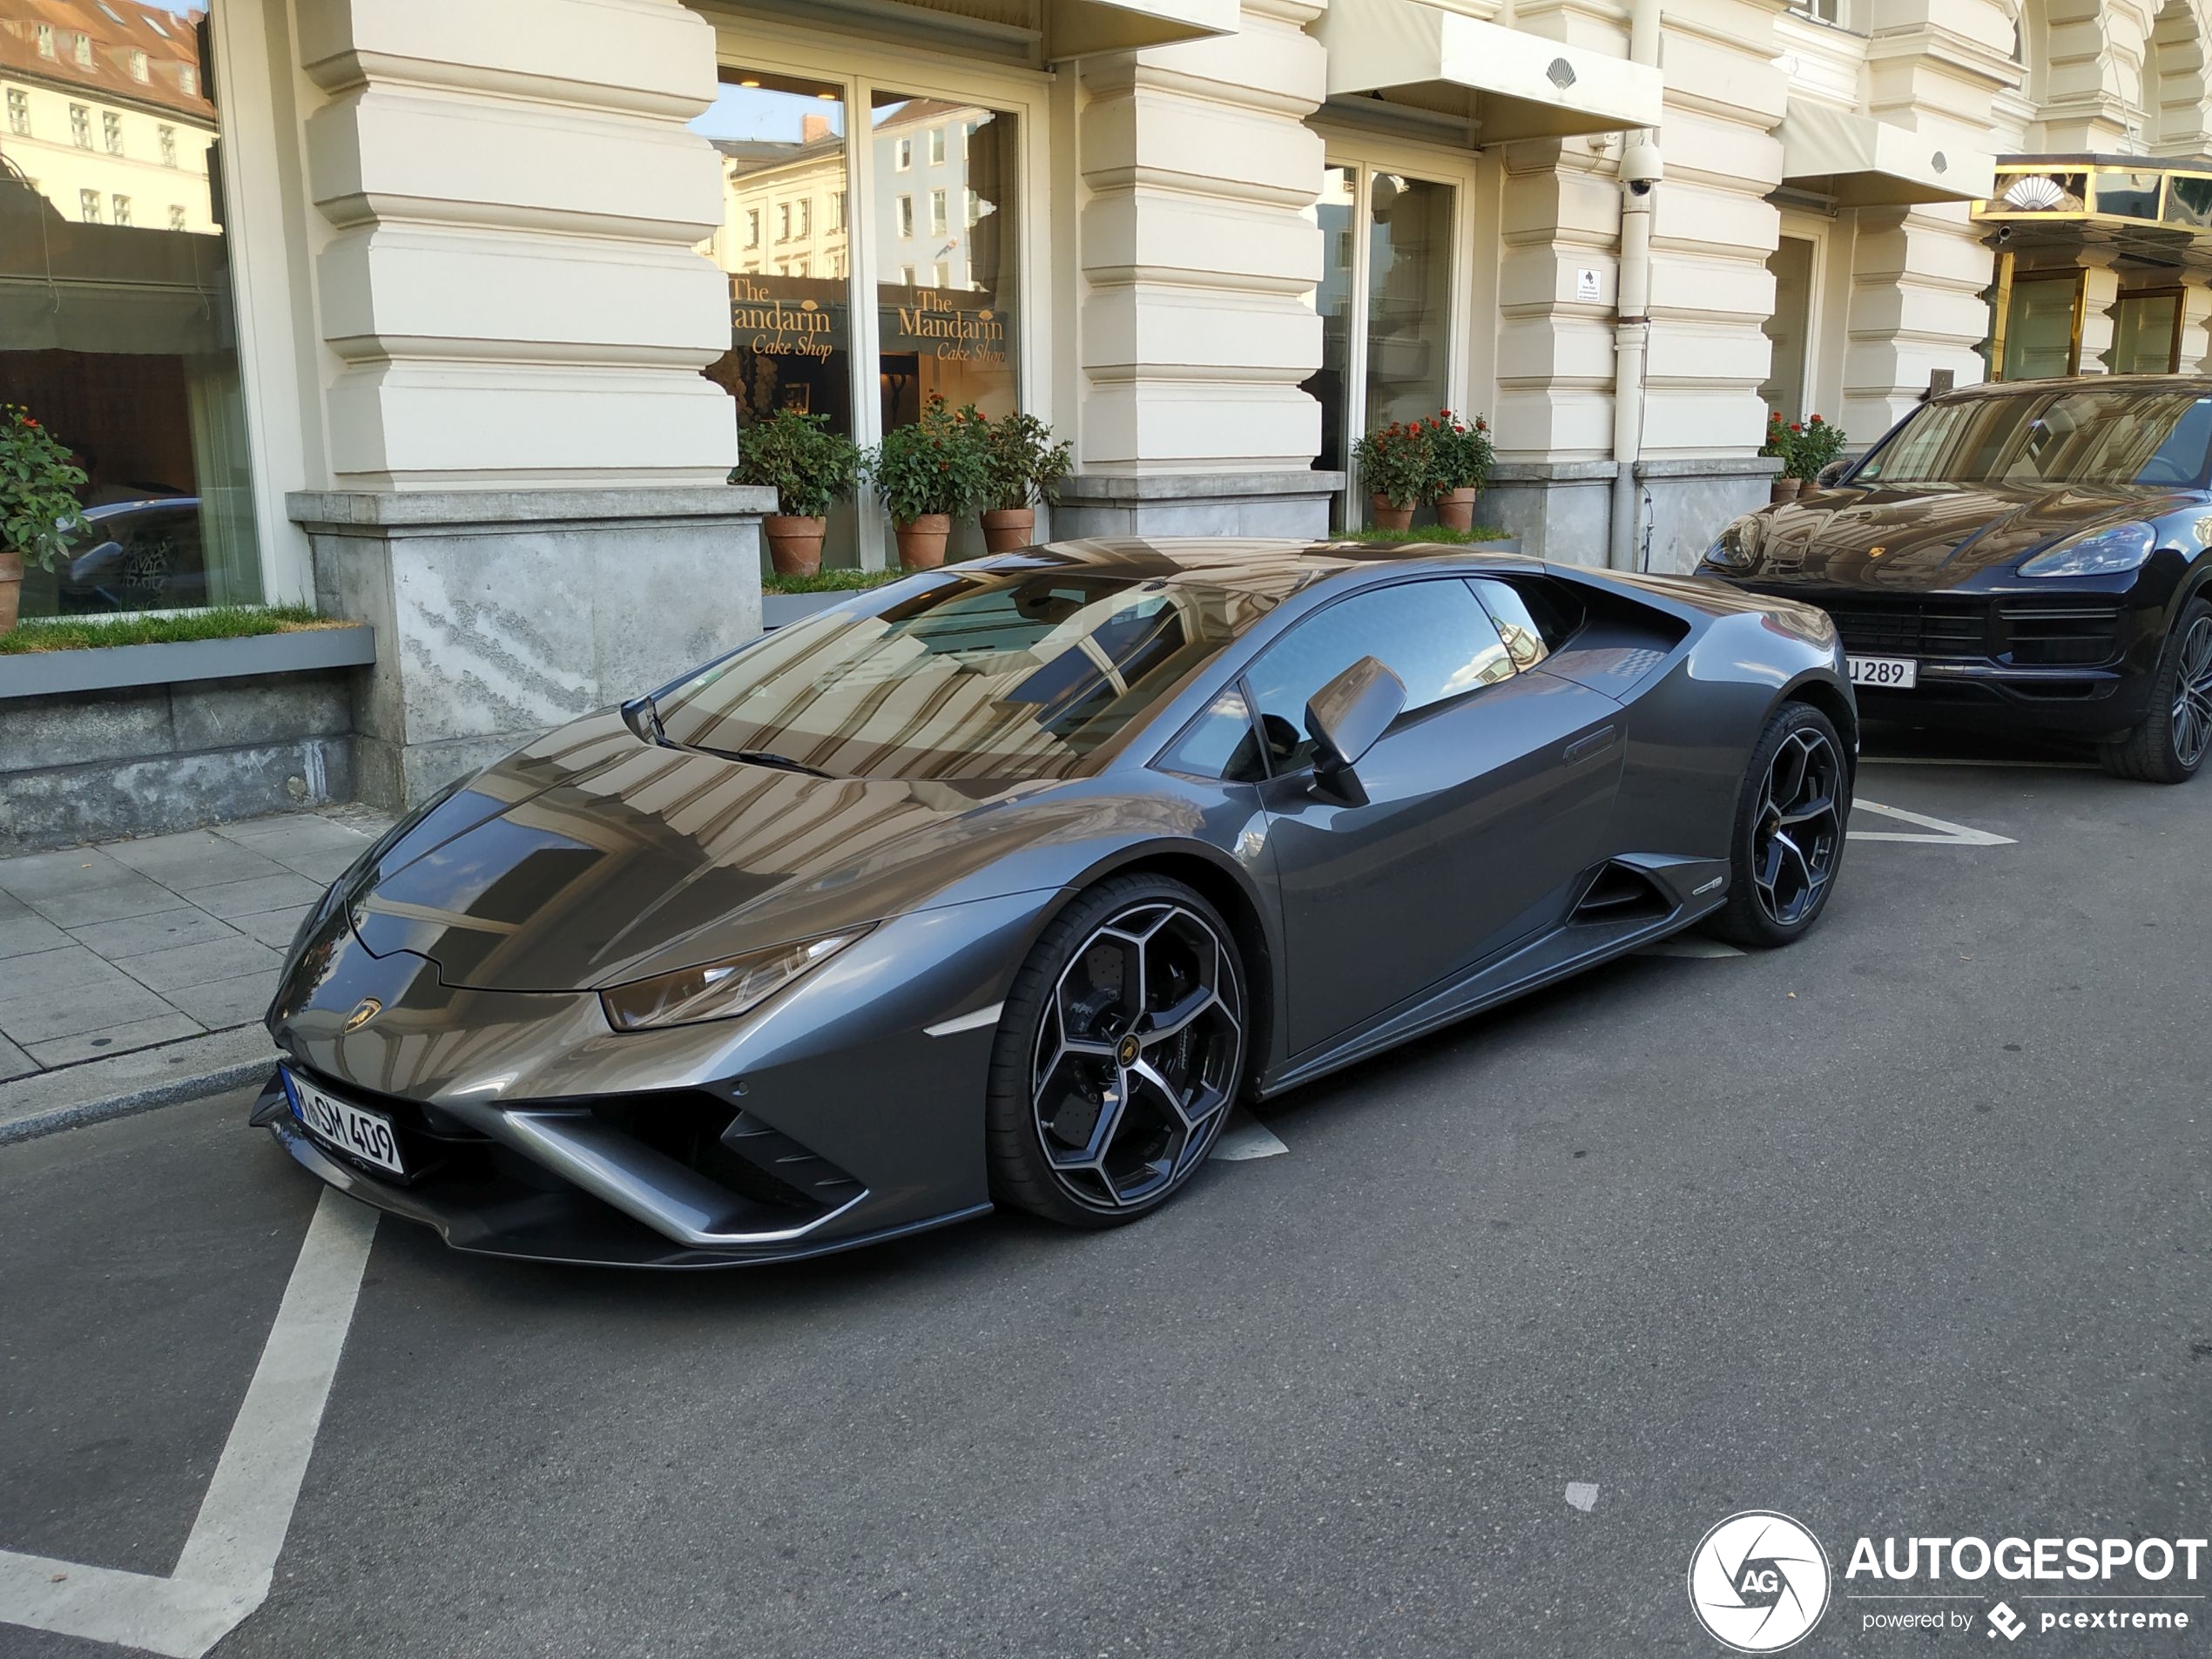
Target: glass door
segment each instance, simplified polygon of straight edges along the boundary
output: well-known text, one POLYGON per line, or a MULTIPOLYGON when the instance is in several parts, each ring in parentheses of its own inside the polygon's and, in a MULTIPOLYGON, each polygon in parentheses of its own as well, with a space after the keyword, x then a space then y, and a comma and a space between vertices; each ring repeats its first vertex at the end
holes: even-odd
POLYGON ((2006 381, 2066 376, 2078 372, 2083 274, 2076 269, 2048 273, 2014 275, 2002 316, 2003 330, 2000 344, 2001 378, 2006 381))
POLYGON ((2114 307, 2115 327, 2114 344, 2105 356, 2108 368, 2114 374, 2168 374, 2178 370, 2182 314, 2182 292, 2177 288, 2122 293, 2114 307))
MULTIPOLYGON (((1457 258, 1459 185, 1385 166, 1346 162, 1328 165, 1315 213, 1322 240, 1322 275, 1314 297, 1322 324, 1322 367, 1302 384, 1321 408, 1321 438, 1315 469, 1352 472, 1351 445, 1359 435, 1379 426, 1433 415, 1464 396, 1454 339, 1460 263, 1457 258)), ((1340 529, 1366 522, 1365 494, 1350 476, 1332 510, 1332 524, 1340 529)))

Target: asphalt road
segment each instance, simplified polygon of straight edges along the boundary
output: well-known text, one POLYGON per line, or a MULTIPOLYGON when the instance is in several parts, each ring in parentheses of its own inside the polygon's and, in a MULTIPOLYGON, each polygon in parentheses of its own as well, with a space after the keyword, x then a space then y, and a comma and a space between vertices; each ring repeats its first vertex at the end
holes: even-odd
MULTIPOLYGON (((1722 1653, 1690 1619, 1684 1572, 1707 1528, 1749 1507, 1795 1515, 1828 1544, 1838 1600, 1798 1652, 1908 1652, 1990 1635, 1865 1635, 1841 1569, 1858 1534, 2205 1535, 2212 1352, 2206 977, 2212 964, 2212 781, 2168 791, 2066 768, 1869 765, 1860 795, 2016 839, 2004 846, 1854 842, 1824 927, 1776 955, 1628 961, 1278 1103, 1265 1116, 1287 1155, 1211 1167, 1181 1203, 1139 1226, 1085 1237, 1005 1217, 795 1269, 662 1278, 536 1269, 448 1255, 428 1234, 383 1221, 269 1601, 214 1650, 223 1659, 357 1656, 1438 1656, 1722 1653), (1568 1482, 1596 1484, 1587 1514, 1564 1500, 1568 1482)), ((319 1194, 244 1117, 242 1094, 0 1150, 0 1548, 160 1575, 176 1561, 242 1398, 319 1194)), ((2190 1636, 2029 1635, 2033 1653, 2204 1651, 2190 1636)), ((87 1659, 118 1649, 0 1623, 0 1656, 87 1659)))

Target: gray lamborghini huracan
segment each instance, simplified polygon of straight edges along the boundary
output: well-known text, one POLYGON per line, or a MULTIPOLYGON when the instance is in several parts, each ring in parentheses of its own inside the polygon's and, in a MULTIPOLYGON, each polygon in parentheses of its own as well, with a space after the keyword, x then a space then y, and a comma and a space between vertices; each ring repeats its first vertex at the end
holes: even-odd
POLYGON ((1696 921, 1754 945, 1784 945, 1813 925, 1834 889, 1850 805, 1857 719, 1838 639, 1821 612, 1688 579, 1630 577, 1445 549, 1197 540, 1063 543, 916 575, 775 632, 645 698, 564 726, 444 793, 396 826, 334 885, 294 941, 267 1024, 285 1059, 253 1114, 314 1174, 473 1251, 619 1264, 694 1266, 797 1257, 886 1238, 1011 1204, 1077 1226, 1126 1222, 1165 1203, 1204 1161, 1235 1100, 1286 1089, 1696 921))

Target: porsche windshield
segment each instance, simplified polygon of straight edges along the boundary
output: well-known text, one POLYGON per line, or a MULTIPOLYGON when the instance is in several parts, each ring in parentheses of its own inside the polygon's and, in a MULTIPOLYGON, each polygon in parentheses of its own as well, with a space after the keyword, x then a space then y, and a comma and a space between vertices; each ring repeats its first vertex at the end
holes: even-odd
POLYGON ((1974 396, 1925 406, 1851 478, 1853 484, 2133 485, 2191 489, 2203 486, 2212 439, 2212 400, 2192 389, 2062 387, 2043 391, 1974 396))
POLYGON ((658 704, 663 731, 671 742, 718 753, 765 755, 835 776, 937 779, 1069 777, 1082 774, 1122 732, 1141 721, 1276 604, 1279 591, 1194 583, 1180 573, 1150 577, 1103 570, 998 570, 945 575, 931 587, 870 616, 833 610, 787 628, 718 664, 658 704))

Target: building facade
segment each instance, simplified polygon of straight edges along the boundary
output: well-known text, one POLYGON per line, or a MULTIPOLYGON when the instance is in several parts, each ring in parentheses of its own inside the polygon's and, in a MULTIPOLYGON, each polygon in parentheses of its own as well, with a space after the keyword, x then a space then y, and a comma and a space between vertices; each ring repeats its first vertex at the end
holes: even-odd
MULTIPOLYGON (((2202 7, 2177 0, 217 0, 212 16, 132 0, 0 0, 0 395, 47 408, 122 494, 196 504, 158 588, 26 595, 27 610, 298 598, 376 625, 379 658, 354 698, 357 770, 365 794, 397 804, 546 726, 653 684, 757 630, 759 494, 726 482, 747 425, 783 407, 819 413, 865 444, 930 397, 1039 415, 1074 442, 1077 469, 1047 516, 1050 533, 1320 534, 1365 517, 1349 447, 1369 427, 1447 408, 1489 418, 1501 462, 1483 515, 1548 558, 1681 570, 1730 516, 1766 496, 1768 412, 1824 416, 1871 442, 1940 376, 2202 367, 2212 347, 2212 183, 2202 7)), ((829 560, 874 566, 894 556, 882 513, 864 499, 834 516, 829 560)))

